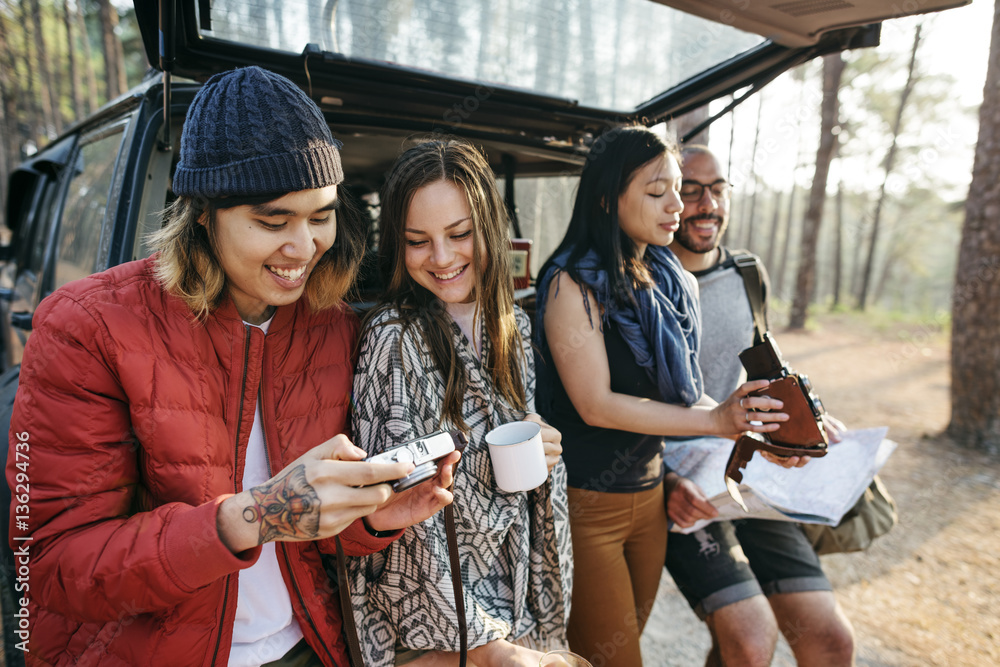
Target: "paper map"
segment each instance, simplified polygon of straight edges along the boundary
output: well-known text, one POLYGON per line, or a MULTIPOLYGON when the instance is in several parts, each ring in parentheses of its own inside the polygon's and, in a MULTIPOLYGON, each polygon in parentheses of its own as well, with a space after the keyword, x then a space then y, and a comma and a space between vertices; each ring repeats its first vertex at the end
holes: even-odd
MULTIPOLYGON (((826 456, 813 459, 803 467, 789 469, 767 462, 757 451, 744 471, 744 478, 739 488, 750 512, 745 512, 727 493, 724 478, 724 470, 734 442, 726 439, 708 437, 668 443, 663 457, 669 468, 698 484, 719 512, 716 521, 753 517, 835 525, 854 504, 897 446, 895 442, 885 439, 887 426, 845 432, 840 442, 830 445, 826 456)), ((671 531, 689 533, 704 527, 710 521, 700 521, 685 530, 673 524, 671 531)))

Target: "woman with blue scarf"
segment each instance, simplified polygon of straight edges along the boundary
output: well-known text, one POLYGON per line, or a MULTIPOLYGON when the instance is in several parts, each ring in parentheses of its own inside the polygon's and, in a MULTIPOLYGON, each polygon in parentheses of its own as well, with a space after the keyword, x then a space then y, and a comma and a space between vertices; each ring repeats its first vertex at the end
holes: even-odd
POLYGON ((698 359, 700 320, 696 283, 667 248, 679 224, 681 175, 678 150, 645 127, 625 127, 608 131, 595 142, 581 176, 570 224, 564 239, 539 273, 535 329, 541 354, 537 397, 539 412, 563 434, 563 456, 568 472, 569 508, 575 570, 568 635, 570 647, 597 665, 641 666, 639 638, 656 596, 665 556, 667 525, 662 489, 664 436, 735 436, 744 431, 770 432, 787 418, 778 401, 746 395, 768 384, 766 380, 744 384, 721 405, 703 395, 698 359))

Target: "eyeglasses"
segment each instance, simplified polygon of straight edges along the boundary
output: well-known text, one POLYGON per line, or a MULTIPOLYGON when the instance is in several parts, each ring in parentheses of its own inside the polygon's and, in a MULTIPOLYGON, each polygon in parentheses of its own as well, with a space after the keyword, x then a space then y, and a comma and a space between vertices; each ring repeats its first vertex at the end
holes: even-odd
POLYGON ((680 198, 682 201, 692 203, 701 201, 704 195, 704 192, 707 188, 711 194, 712 198, 718 201, 726 200, 730 197, 731 191, 731 185, 722 178, 710 184, 706 184, 692 180, 683 180, 680 191, 680 198))

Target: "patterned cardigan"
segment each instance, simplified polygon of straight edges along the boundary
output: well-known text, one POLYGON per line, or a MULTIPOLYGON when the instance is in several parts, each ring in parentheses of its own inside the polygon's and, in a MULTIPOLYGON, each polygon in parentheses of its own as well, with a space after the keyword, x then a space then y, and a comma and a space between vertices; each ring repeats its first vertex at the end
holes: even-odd
MULTIPOLYGON (((462 407, 470 441, 456 470, 454 501, 470 649, 494 640, 527 638, 534 645, 564 647, 572 584, 572 558, 568 519, 565 468, 561 459, 544 485, 530 492, 506 493, 497 489, 484 435, 496 426, 525 416, 495 396, 490 378, 457 323, 451 326, 459 360, 466 366, 469 384, 462 407)), ((354 611, 365 659, 368 666, 393 666, 396 644, 412 649, 460 650, 443 514, 439 514, 410 528, 384 551, 348 562, 354 611)), ((452 425, 440 422, 446 383, 416 330, 410 329, 404 337, 400 323, 385 324, 398 316, 391 308, 374 319, 364 331, 354 386, 353 432, 356 444, 372 454, 402 442, 452 425)), ((535 381, 528 316, 516 308, 516 316, 524 351, 527 406, 533 410, 535 381)), ((489 354, 489 340, 483 340, 483 357, 489 354)))

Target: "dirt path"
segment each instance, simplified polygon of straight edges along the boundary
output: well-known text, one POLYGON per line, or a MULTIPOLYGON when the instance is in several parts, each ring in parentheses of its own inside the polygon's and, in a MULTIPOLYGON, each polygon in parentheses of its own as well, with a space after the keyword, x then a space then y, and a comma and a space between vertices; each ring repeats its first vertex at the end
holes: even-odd
MULTIPOLYGON (((950 407, 947 338, 929 327, 890 327, 880 331, 851 316, 822 317, 815 331, 776 334, 785 357, 795 369, 808 373, 829 411, 852 427, 889 426, 889 437, 900 444, 881 474, 900 507, 900 524, 865 553, 824 556, 823 562, 841 604, 856 629, 859 666, 905 667, 930 665, 971 666, 1000 665, 1000 461, 960 448, 936 436, 947 424, 950 407)), ((669 578, 665 577, 643 641, 646 666, 701 665, 709 643, 707 631, 691 612, 669 578)), ((795 665, 790 649, 782 640, 774 665, 795 665)))

